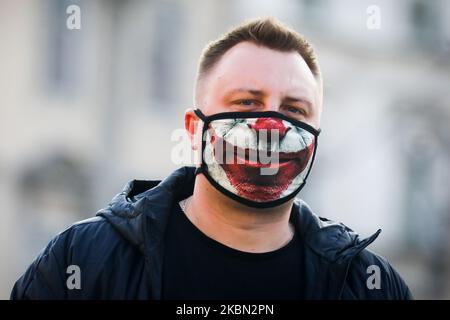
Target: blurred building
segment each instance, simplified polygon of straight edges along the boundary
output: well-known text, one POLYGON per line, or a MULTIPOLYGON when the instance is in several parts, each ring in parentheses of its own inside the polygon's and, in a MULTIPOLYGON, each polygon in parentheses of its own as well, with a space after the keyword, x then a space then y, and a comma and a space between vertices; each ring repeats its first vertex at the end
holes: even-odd
POLYGON ((171 162, 171 153, 175 143, 171 138, 174 130, 183 127, 184 108, 192 106, 192 92, 197 60, 204 45, 243 19, 265 15, 274 16, 291 25, 313 42, 318 53, 325 83, 324 110, 318 156, 306 188, 300 194, 319 215, 341 221, 366 237, 381 227, 383 232, 372 249, 388 258, 405 278, 417 298, 450 298, 450 241, 447 230, 450 226, 449 180, 450 174, 450 3, 446 1, 402 0, 398 1, 314 0, 250 1, 200 0, 120 1, 54 0, 22 2, 3 0, 0 6, 0 298, 7 298, 15 280, 54 235, 75 221, 93 216, 132 178, 161 179, 182 164, 171 162), (73 3, 81 8, 81 30, 68 30, 66 8, 73 3), (379 15, 379 28, 373 28, 367 21, 379 15))

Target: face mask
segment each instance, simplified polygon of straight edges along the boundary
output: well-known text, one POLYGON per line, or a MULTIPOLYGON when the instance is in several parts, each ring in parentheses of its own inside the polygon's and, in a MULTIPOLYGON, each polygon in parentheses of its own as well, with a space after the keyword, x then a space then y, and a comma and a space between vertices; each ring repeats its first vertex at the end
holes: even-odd
POLYGON ((214 187, 225 195, 243 204, 258 208, 265 208, 277 206, 295 197, 305 184, 313 163, 317 147, 317 139, 320 131, 303 122, 292 119, 280 113, 271 111, 265 112, 228 112, 215 114, 207 117, 197 108, 194 113, 204 122, 202 133, 202 162, 196 173, 203 173, 208 180, 214 187))

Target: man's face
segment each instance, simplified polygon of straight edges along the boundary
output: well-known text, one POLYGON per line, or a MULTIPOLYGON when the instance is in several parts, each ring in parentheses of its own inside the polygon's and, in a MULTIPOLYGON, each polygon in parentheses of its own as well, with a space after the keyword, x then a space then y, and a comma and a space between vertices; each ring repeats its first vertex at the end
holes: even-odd
MULTIPOLYGON (((320 127, 321 103, 321 90, 319 85, 303 59, 297 52, 280 52, 247 42, 243 42, 230 49, 200 83, 197 93, 197 104, 206 116, 224 112, 237 112, 276 111, 290 118, 304 122, 316 128, 320 127)), ((210 175, 226 189, 252 200, 265 202, 282 197, 296 190, 303 182, 305 168, 311 161, 314 142, 314 137, 294 127, 288 121, 271 118, 233 120, 230 125, 220 126, 220 130, 214 129, 207 139, 205 154, 209 161, 210 175), (252 151, 266 153, 271 150, 271 156, 276 155, 277 163, 263 164, 257 159, 249 159, 248 154, 252 151), (268 141, 262 143, 259 135, 260 129, 276 130, 279 141, 268 141), (262 168, 268 166, 275 169, 274 174, 266 176, 260 174, 262 168), (224 158, 230 159, 230 149, 233 161, 224 163, 224 158), (240 155, 236 150, 242 151, 240 155)))
POLYGON ((303 59, 297 52, 281 52, 247 42, 243 42, 228 50, 214 68, 202 79, 198 89, 197 98, 197 104, 207 116, 217 113, 232 111, 277 111, 295 119, 308 123, 314 127, 319 129, 322 107, 322 92, 319 84, 303 59))

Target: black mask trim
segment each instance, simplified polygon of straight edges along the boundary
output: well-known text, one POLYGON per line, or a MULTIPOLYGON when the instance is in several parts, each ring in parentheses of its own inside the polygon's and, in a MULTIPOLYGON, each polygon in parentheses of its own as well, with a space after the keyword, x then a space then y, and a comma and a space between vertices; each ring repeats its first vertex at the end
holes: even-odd
POLYGON ((213 186, 223 194, 238 202, 253 208, 270 208, 278 206, 288 201, 293 198, 299 193, 306 183, 308 177, 313 166, 316 154, 318 143, 318 137, 321 131, 320 129, 316 129, 310 125, 306 123, 290 118, 285 115, 275 111, 255 112, 228 112, 218 113, 210 116, 206 116, 198 109, 193 110, 197 116, 204 122, 202 132, 202 142, 201 157, 202 161, 201 166, 196 169, 196 175, 202 173, 213 186), (204 152, 206 145, 206 141, 203 139, 211 121, 220 119, 239 118, 259 118, 261 117, 276 117, 287 121, 313 134, 315 138, 314 148, 311 163, 301 185, 292 193, 284 197, 266 202, 260 202, 247 199, 239 196, 231 192, 222 186, 211 177, 208 171, 206 162, 204 158, 204 152))

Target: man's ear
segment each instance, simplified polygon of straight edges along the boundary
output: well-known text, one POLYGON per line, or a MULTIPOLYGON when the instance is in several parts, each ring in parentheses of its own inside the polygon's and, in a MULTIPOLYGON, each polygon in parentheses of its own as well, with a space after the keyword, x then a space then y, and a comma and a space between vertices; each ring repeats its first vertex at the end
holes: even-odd
POLYGON ((185 111, 185 128, 187 132, 191 142, 191 146, 192 150, 198 150, 199 146, 198 139, 195 137, 197 137, 197 133, 199 129, 199 122, 200 120, 192 108, 190 108, 185 111))

